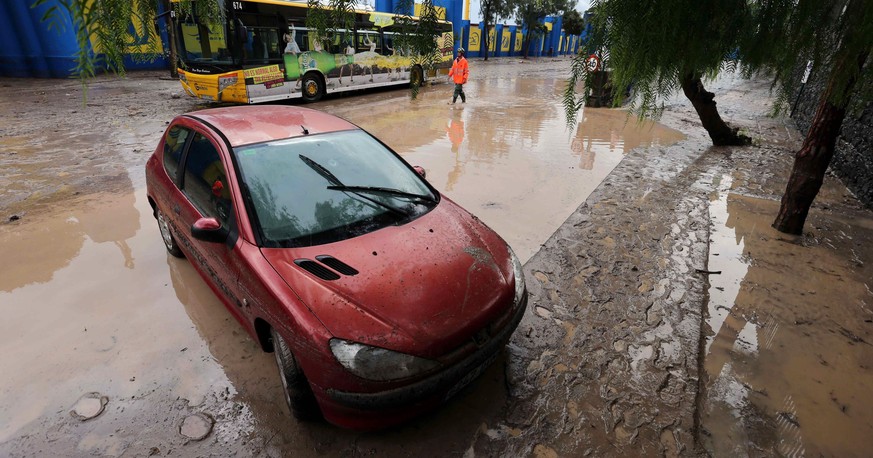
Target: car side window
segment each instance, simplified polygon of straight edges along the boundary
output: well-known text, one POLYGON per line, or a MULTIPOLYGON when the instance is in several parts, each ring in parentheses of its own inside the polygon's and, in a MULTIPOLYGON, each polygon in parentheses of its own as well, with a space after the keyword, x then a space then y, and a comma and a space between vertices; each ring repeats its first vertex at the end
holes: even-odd
POLYGON ((206 217, 214 217, 224 226, 229 225, 232 212, 232 204, 225 166, 222 162, 218 151, 209 139, 201 134, 196 133, 188 149, 187 158, 185 162, 184 178, 182 190, 196 208, 206 217))
POLYGON ((184 145, 190 135, 191 131, 179 126, 173 126, 168 133, 164 144, 163 157, 163 163, 166 172, 175 183, 177 177, 178 169, 180 163, 184 145))

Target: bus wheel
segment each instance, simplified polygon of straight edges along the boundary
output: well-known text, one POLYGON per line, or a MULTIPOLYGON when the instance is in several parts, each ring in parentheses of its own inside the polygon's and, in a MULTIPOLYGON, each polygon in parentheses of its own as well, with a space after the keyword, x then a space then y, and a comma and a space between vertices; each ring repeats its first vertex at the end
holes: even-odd
POLYGON ((421 86, 424 81, 422 68, 417 65, 411 69, 410 78, 410 83, 414 86, 421 86))
POLYGON ((321 78, 315 73, 312 72, 305 75, 302 80, 302 97, 307 102, 315 102, 321 99, 324 94, 324 87, 321 78))

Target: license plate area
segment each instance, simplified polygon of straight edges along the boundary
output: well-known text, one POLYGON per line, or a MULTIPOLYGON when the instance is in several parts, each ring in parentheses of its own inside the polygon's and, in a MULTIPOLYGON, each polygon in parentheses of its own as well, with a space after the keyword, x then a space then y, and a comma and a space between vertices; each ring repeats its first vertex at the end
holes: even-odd
POLYGON ((481 364, 466 374, 448 391, 443 400, 445 402, 454 396, 464 388, 484 373, 485 370, 493 364, 500 352, 498 351, 491 355, 481 364))

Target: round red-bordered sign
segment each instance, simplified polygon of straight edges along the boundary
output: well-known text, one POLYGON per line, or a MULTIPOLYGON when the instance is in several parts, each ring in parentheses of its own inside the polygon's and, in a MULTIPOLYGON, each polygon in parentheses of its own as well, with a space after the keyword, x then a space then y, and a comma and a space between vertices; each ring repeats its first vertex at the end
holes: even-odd
POLYGON ((599 58, 595 54, 591 54, 585 61, 587 72, 597 72, 600 68, 601 62, 599 58))

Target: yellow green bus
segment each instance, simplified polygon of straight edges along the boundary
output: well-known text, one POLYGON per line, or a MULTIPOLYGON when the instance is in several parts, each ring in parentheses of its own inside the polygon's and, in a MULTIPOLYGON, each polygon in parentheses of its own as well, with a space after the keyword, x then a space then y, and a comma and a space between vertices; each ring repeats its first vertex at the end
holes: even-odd
MULTIPOLYGON (((193 15, 174 14, 172 25, 180 81, 185 91, 193 97, 214 101, 244 103, 257 103, 298 97, 310 102, 318 100, 327 93, 423 82, 425 77, 420 61, 399 46, 400 30, 392 13, 355 11, 354 29, 339 29, 330 40, 319 40, 305 25, 308 8, 306 3, 277 0, 239 0, 225 2, 225 21, 218 25, 210 25, 193 15)), ((454 40, 451 22, 438 21, 436 68, 446 68, 451 65, 454 40)))

